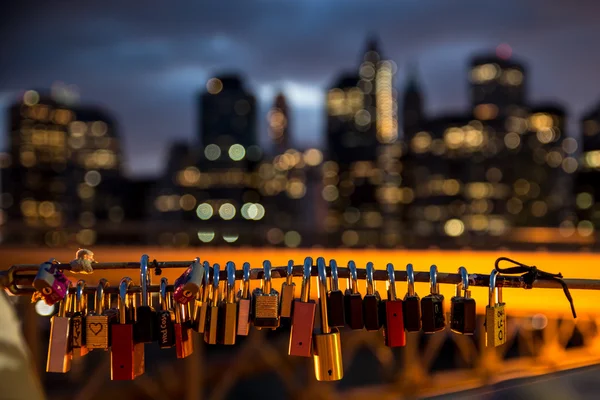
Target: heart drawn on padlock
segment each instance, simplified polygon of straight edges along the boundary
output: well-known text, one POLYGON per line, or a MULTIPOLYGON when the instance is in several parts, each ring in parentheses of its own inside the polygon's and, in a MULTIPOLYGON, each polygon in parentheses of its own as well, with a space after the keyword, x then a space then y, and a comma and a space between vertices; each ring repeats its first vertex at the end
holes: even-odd
POLYGON ((97 335, 101 332, 103 328, 101 323, 90 323, 89 326, 90 331, 95 335, 97 335))

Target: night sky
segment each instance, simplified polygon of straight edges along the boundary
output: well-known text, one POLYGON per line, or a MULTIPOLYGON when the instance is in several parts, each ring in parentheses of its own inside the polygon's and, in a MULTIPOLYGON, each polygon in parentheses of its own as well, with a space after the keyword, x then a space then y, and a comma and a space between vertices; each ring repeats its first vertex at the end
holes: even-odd
MULTIPOLYGON (((129 175, 157 174, 163 165, 168 144, 174 140, 196 140, 196 93, 203 88, 207 79, 220 72, 242 72, 259 99, 264 113, 277 89, 283 90, 292 105, 294 142, 299 146, 320 145, 323 136, 324 90, 340 71, 356 68, 368 34, 373 31, 380 37, 383 54, 398 64, 397 87, 402 87, 408 63, 416 63, 426 98, 426 109, 430 115, 467 109, 467 65, 470 55, 481 52, 493 52, 498 44, 507 42, 512 48, 514 58, 524 62, 529 69, 529 97, 532 103, 559 102, 565 105, 571 119, 570 134, 577 135, 580 114, 600 100, 600 53, 597 48, 600 37, 600 2, 592 0, 514 0, 492 1, 470 0, 364 0, 277 0, 159 1, 143 0, 15 1, 5 0, 0 7, 0 105, 3 109, 23 89, 49 87, 55 80, 77 85, 83 103, 100 105, 114 114, 119 121, 129 175)), ((5 134, 7 121, 3 111, 0 122, 5 134)), ((0 144, 3 148, 7 142, 3 133, 0 144)))

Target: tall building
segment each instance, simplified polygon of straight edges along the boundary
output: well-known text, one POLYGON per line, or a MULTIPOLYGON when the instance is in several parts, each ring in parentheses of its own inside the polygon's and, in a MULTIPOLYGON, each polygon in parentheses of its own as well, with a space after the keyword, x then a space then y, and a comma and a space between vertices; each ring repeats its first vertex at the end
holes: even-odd
POLYGON ((388 179, 387 170, 382 169, 382 162, 394 172, 395 164, 391 158, 398 154, 397 150, 386 149, 385 146, 394 145, 398 137, 396 94, 393 85, 394 63, 383 59, 376 40, 370 39, 358 67, 358 73, 343 74, 329 90, 327 96, 327 128, 328 162, 323 165, 323 198, 330 204, 328 217, 325 221, 325 229, 330 233, 329 240, 330 245, 361 246, 376 245, 380 243, 380 231, 384 223, 380 203, 388 198, 379 189, 387 183, 392 185, 394 178, 388 179))
POLYGON ((285 96, 280 92, 275 98, 274 103, 267 115, 268 129, 270 141, 275 150, 276 153, 282 153, 289 148, 290 142, 290 115, 289 110, 285 96))
POLYGON ((410 66, 408 72, 408 79, 407 79, 402 92, 402 117, 403 137, 405 141, 409 141, 417 132, 421 131, 425 120, 423 105, 423 95, 421 86, 418 80, 417 71, 415 66, 410 66))
POLYGON ((217 145, 225 157, 231 146, 238 144, 247 149, 258 144, 257 139, 256 101, 255 96, 248 92, 240 76, 236 75, 225 75, 209 79, 206 86, 206 90, 200 96, 199 114, 200 120, 199 126, 201 142, 205 148, 210 145, 217 145))
POLYGON ((470 69, 470 76, 471 86, 470 90, 472 107, 474 115, 479 118, 490 119, 489 117, 497 115, 501 117, 509 116, 515 107, 524 107, 526 103, 526 73, 524 67, 519 63, 509 59, 495 56, 484 55, 472 58, 470 69))
POLYGON ((600 102, 590 110, 584 114, 581 120, 581 130, 582 132, 580 166, 577 176, 575 188, 574 192, 577 218, 570 223, 564 220, 561 226, 565 233, 575 233, 575 226, 580 235, 589 236, 600 228, 600 188, 598 184, 600 177, 600 102))
POLYGON ((62 245, 71 240, 62 228, 77 230, 75 237, 78 243, 89 246, 98 240, 97 221, 108 220, 121 212, 119 189, 121 185, 120 163, 121 159, 119 141, 114 120, 100 109, 69 106, 46 94, 29 89, 9 110, 9 154, 12 161, 3 172, 3 202, 8 222, 5 228, 5 239, 29 242, 45 242, 49 245, 62 245), (23 223, 28 229, 22 229, 23 223))

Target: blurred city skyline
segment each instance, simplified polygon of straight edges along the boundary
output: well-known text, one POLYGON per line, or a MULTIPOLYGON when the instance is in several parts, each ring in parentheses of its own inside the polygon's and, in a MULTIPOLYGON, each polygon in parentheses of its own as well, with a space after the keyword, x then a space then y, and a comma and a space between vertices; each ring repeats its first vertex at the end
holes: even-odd
MULTIPOLYGON (((369 34, 378 36, 384 57, 398 63, 395 86, 402 89, 407 65, 415 64, 425 96, 425 111, 431 115, 464 110, 468 105, 468 62, 473 53, 493 53, 499 44, 508 43, 515 59, 526 64, 531 73, 528 82, 529 102, 550 101, 564 105, 568 113, 568 135, 578 137, 580 115, 595 105, 600 95, 600 86, 594 66, 600 61, 600 55, 589 51, 600 31, 593 17, 600 9, 600 5, 586 1, 580 2, 577 8, 565 9, 560 1, 547 2, 535 1, 483 5, 472 1, 446 3, 431 1, 386 3, 373 1, 325 2, 228 1, 210 4, 176 3, 168 4, 129 2, 125 5, 113 1, 64 4, 51 4, 35 1, 34 6, 12 5, 5 15, 9 17, 0 29, 4 50, 13 56, 3 60, 0 87, 2 112, 0 126, 6 127, 7 106, 25 89, 50 87, 53 82, 60 81, 77 86, 83 103, 101 106, 117 118, 123 142, 127 176, 158 175, 165 166, 168 144, 176 140, 196 141, 196 97, 210 77, 228 72, 242 73, 258 100, 258 131, 261 142, 268 141, 266 115, 277 90, 281 89, 288 99, 291 110, 291 141, 296 147, 322 146, 325 140, 326 90, 338 74, 356 68, 369 34)), ((0 135, 0 146, 6 149, 5 135, 0 135)))

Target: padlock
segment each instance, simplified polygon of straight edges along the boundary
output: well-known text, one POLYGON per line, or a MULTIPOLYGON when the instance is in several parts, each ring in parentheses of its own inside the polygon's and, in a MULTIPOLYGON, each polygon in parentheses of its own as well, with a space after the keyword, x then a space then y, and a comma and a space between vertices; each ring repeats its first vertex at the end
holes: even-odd
POLYGON ((290 318, 292 315, 292 305, 294 301, 295 297, 295 289, 296 285, 293 281, 293 267, 294 263, 293 260, 289 260, 288 263, 286 273, 286 279, 282 286, 281 292, 280 307, 280 316, 283 318, 290 318))
POLYGON ((304 265, 300 299, 294 300, 292 323, 290 335, 289 349, 288 354, 294 356, 311 357, 312 353, 312 339, 316 309, 316 303, 310 299, 310 284, 313 260, 309 256, 304 260, 304 265))
POLYGON ((314 353, 313 358, 314 362, 315 376, 318 381, 335 381, 343 379, 343 370, 342 353, 340 331, 336 328, 331 328, 328 322, 327 305, 327 281, 325 263, 317 260, 318 276, 318 293, 321 324, 321 334, 314 334, 313 343, 314 353))
POLYGON ((444 311, 444 296, 439 293, 439 285, 437 282, 437 267, 433 264, 430 268, 430 294, 421 299, 422 328, 424 333, 435 333, 444 329, 446 325, 444 311))
POLYGON ((187 321, 186 306, 180 303, 173 301, 175 318, 174 331, 176 354, 177 358, 185 358, 193 354, 193 338, 191 332, 191 326, 187 321))
POLYGON ((204 333, 207 319, 207 313, 210 306, 210 294, 211 290, 210 279, 210 265, 206 260, 203 264, 204 270, 204 279, 202 287, 198 294, 196 302, 195 312, 192 324, 192 329, 199 333, 204 333))
POLYGON ((137 342, 142 343, 149 343, 155 340, 156 313, 149 303, 149 297, 148 288, 151 283, 150 280, 150 271, 148 267, 149 258, 148 255, 142 255, 140 263, 140 275, 141 297, 141 304, 136 311, 136 322, 134 330, 137 342))
POLYGON ((157 316, 157 339, 160 349, 175 347, 174 320, 175 316, 174 312, 170 309, 169 304, 167 290, 168 281, 165 277, 161 278, 159 291, 160 309, 156 312, 157 316))
POLYGON ((421 330, 421 305, 419 296, 415 293, 414 284, 414 272, 412 264, 407 264, 406 268, 408 287, 407 293, 404 298, 403 305, 404 327, 407 332, 417 332, 421 330))
POLYGON ((404 327, 403 310, 403 301, 397 298, 395 286, 395 277, 393 265, 392 263, 387 263, 387 271, 388 277, 387 286, 388 298, 380 303, 382 311, 383 331, 385 345, 389 347, 401 347, 406 345, 406 339, 404 327))
POLYGON ((349 261, 348 266, 349 275, 348 282, 348 290, 347 288, 344 295, 345 315, 345 321, 347 326, 351 329, 356 330, 364 328, 363 311, 363 300, 361 295, 358 290, 357 274, 355 262, 353 261, 349 261))
POLYGON ((196 258, 192 264, 186 270, 174 283, 174 290, 173 297, 175 301, 181 304, 187 304, 191 302, 191 300, 195 298, 199 292, 204 278, 205 271, 204 267, 200 264, 200 259, 196 258))
POLYGON ((109 282, 105 279, 100 279, 96 292, 93 312, 88 313, 85 320, 86 328, 86 345, 89 350, 98 349, 108 350, 111 344, 111 325, 118 321, 118 311, 114 309, 109 309, 106 307, 110 306, 110 294, 104 291, 109 287, 109 282))
POLYGON ((280 322, 279 307, 279 294, 276 290, 272 288, 271 279, 271 265, 270 261, 266 260, 263 263, 263 273, 262 288, 254 289, 252 302, 253 310, 252 314, 254 326, 258 329, 269 328, 274 330, 279 327, 280 322))
POLYGON ((50 259, 48 262, 41 264, 35 277, 32 284, 35 289, 42 294, 44 300, 48 305, 52 305, 64 299, 67 295, 70 282, 58 267, 58 261, 54 259, 50 259))
POLYGON ((219 280, 220 267, 219 264, 214 264, 213 269, 212 296, 210 306, 207 311, 207 319, 204 334, 204 339, 207 344, 218 344, 218 326, 219 304, 220 297, 219 280))
POLYGON ((380 311, 379 306, 380 300, 380 296, 375 287, 373 278, 374 270, 373 263, 369 261, 366 265, 366 294, 363 299, 363 308, 364 326, 367 331, 376 331, 380 329, 382 324, 380 317, 380 311))
MULTIPOLYGON (((65 373, 70 370, 73 355, 71 337, 71 328, 69 313, 71 297, 67 295, 60 303, 58 314, 51 317, 51 325, 46 368, 47 372, 65 373)), ((67 292, 69 287, 67 283, 67 292)))
POLYGON ((469 282, 469 277, 466 268, 461 266, 458 271, 461 276, 461 282, 456 285, 456 296, 451 298, 451 304, 450 327, 453 332, 465 335, 473 335, 476 327, 476 300, 470 297, 469 282))
POLYGON ((111 360, 111 380, 132 380, 144 373, 145 368, 144 361, 144 344, 135 342, 134 333, 134 322, 135 322, 133 298, 128 292, 132 282, 131 278, 124 276, 119 285, 119 295, 118 299, 119 317, 119 323, 116 323, 111 326, 112 333, 111 360))
POLYGON ((489 293, 489 302, 487 307, 486 305, 486 319, 485 323, 486 337, 486 347, 497 347, 506 343, 506 321, 505 304, 502 300, 502 287, 496 287, 496 281, 498 272, 495 268, 490 274, 489 293))
POLYGON ((344 307, 344 293, 339 288, 338 267, 336 261, 332 259, 329 264, 330 268, 330 290, 327 295, 328 315, 328 320, 331 327, 343 327, 345 324, 344 307))
POLYGON ((73 354, 77 356, 84 356, 88 354, 88 349, 86 345, 86 325, 87 303, 87 298, 85 295, 85 281, 79 280, 76 285, 74 293, 69 296, 73 296, 72 304, 73 306, 73 313, 71 317, 71 330, 73 354))
POLYGON ((229 261, 226 264, 227 277, 225 295, 224 301, 220 304, 219 319, 219 335, 218 342, 225 345, 234 345, 236 340, 237 332, 237 306, 235 288, 235 274, 236 268, 233 262, 229 261))
POLYGON ((237 335, 246 336, 249 334, 250 322, 251 318, 250 313, 251 309, 250 286, 250 264, 246 261, 243 265, 243 275, 242 286, 238 294, 238 307, 237 330, 237 335))

